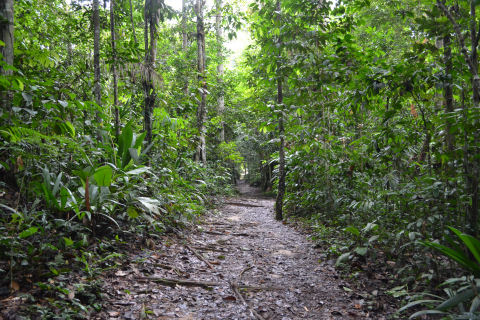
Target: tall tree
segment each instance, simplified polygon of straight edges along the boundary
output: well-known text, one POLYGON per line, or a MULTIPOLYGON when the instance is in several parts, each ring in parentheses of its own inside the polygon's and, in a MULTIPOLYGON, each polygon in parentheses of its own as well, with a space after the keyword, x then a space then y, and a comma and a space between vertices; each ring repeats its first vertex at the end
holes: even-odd
MULTIPOLYGON (((187 0, 182 0, 182 48, 183 52, 186 52, 188 46, 188 42, 187 11, 187 0)), ((183 89, 185 97, 188 95, 188 78, 185 76, 183 89)))
POLYGON ((118 95, 118 87, 117 64, 117 55, 116 44, 115 21, 115 0, 110 0, 110 20, 112 55, 112 64, 113 84, 114 106, 114 115, 115 131, 117 140, 120 134, 120 120, 119 111, 118 104, 119 106, 118 95))
POLYGON ((145 50, 145 69, 143 82, 145 98, 144 107, 144 126, 146 133, 146 141, 151 144, 152 138, 152 115, 156 97, 154 81, 155 73, 155 65, 157 48, 156 29, 158 22, 159 16, 158 12, 160 7, 163 2, 162 0, 146 0, 144 8, 145 27, 144 28, 145 50))
MULTIPOLYGON (((2 23, 0 25, 0 39, 5 45, 0 47, 0 52, 3 56, 4 61, 9 65, 13 65, 14 55, 13 47, 14 39, 14 15, 13 0, 2 0, 0 3, 0 18, 2 19, 2 23)), ((2 69, 2 73, 9 73, 9 71, 2 69)))
POLYGON ((197 117, 198 141, 195 157, 195 161, 200 161, 204 164, 206 164, 206 115, 207 113, 206 106, 207 86, 205 76, 205 32, 203 14, 204 0, 196 0, 195 11, 197 19, 197 60, 198 82, 201 99, 200 99, 197 111, 197 117))
MULTIPOLYGON (((93 17, 94 39, 94 93, 95 101, 99 107, 101 104, 101 87, 100 83, 101 79, 100 62, 100 29, 99 6, 99 0, 93 0, 93 17)), ((97 122, 101 124, 101 118, 98 110, 96 113, 97 122)))
MULTIPOLYGON (((446 33, 443 38, 444 58, 445 69, 444 78, 444 96, 445 112, 450 115, 454 110, 453 100, 452 79, 453 64, 452 60, 451 39, 450 34, 446 33)), ((446 143, 448 152, 451 153, 453 152, 455 143, 455 138, 451 131, 451 121, 449 116, 447 114, 446 121, 446 143)))
POLYGON ((133 9, 132 0, 129 0, 130 12, 130 19, 132 30, 133 35, 134 39, 134 42, 137 43, 137 39, 136 35, 135 26, 133 15, 133 9))
MULTIPOLYGON (((476 6, 477 2, 473 0, 468 1, 470 11, 469 20, 469 24, 464 27, 464 31, 452 12, 457 9, 453 6, 451 11, 446 5, 445 1, 437 0, 436 4, 448 19, 452 25, 462 54, 471 77, 472 95, 472 112, 474 113, 473 144, 473 148, 466 148, 467 153, 466 158, 468 163, 464 164, 468 191, 471 197, 471 201, 468 212, 469 225, 470 233, 475 236, 478 234, 479 206, 479 186, 480 158, 477 149, 480 144, 479 120, 480 94, 480 79, 478 69, 478 53, 477 49, 480 38, 480 32, 477 31, 476 6), (467 30, 470 35, 470 49, 468 49, 465 35, 467 30)), ((468 146, 468 140, 464 143, 468 146)))
POLYGON ((223 142, 225 141, 225 123, 223 117, 225 108, 224 87, 224 78, 223 80, 224 72, 224 68, 223 45, 223 34, 222 21, 223 17, 222 10, 222 0, 215 0, 216 8, 216 34, 218 50, 217 53, 219 61, 217 68, 218 84, 220 90, 218 98, 218 113, 221 119, 220 137, 220 141, 223 142))
MULTIPOLYGON (((281 37, 279 35, 277 43, 277 105, 279 109, 278 118, 278 131, 280 140, 279 157, 279 172, 278 189, 275 206, 275 217, 278 221, 283 219, 283 200, 285 193, 285 177, 286 173, 285 170, 285 135, 283 101, 283 81, 281 60, 282 54, 282 46, 283 46, 281 37)), ((281 28, 281 1, 277 0, 276 5, 276 12, 277 16, 276 19, 277 27, 281 28)))
MULTIPOLYGON (((3 56, 4 62, 8 65, 13 65, 14 59, 14 50, 13 46, 14 42, 14 15, 13 0, 2 0, 0 3, 0 19, 2 19, 2 23, 0 25, 0 39, 4 44, 4 46, 0 46, 0 52, 3 56)), ((3 105, 7 110, 10 109, 10 97, 8 93, 4 93, 6 94, 2 94, 3 105)), ((3 68, 0 68, 2 74, 5 75, 11 74, 11 71, 3 68)))

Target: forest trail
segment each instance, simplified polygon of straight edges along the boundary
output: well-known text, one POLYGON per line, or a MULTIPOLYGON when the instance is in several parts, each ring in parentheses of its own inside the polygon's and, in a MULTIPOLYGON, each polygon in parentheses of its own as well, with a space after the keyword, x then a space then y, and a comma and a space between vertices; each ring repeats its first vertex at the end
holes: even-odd
POLYGON ((261 197, 255 188, 240 184, 240 197, 227 199, 217 213, 206 216, 195 231, 175 236, 166 236, 141 252, 131 256, 129 264, 111 272, 104 282, 102 290, 107 294, 103 310, 95 319, 296 319, 385 319, 381 314, 372 315, 362 309, 364 301, 349 290, 344 290, 345 283, 340 279, 332 265, 328 263, 319 263, 319 253, 303 235, 273 218, 273 199, 261 197))

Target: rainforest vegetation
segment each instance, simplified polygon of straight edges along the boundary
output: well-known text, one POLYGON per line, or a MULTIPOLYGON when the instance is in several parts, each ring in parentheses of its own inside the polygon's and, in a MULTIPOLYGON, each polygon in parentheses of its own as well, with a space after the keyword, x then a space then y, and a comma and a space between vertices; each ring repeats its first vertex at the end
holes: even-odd
POLYGON ((116 266, 118 245, 144 243, 193 225, 198 217, 215 207, 221 197, 233 195, 240 177, 275 197, 275 218, 304 228, 345 277, 354 281, 359 275, 380 273, 386 276, 385 286, 403 308, 394 317, 425 317, 476 319, 480 314, 479 180, 480 176, 480 86, 478 48, 480 37, 479 1, 425 0, 211 0, 183 0, 181 10, 162 0, 0 0, 0 300, 23 293, 26 303, 19 309, 26 318, 33 316, 73 318, 101 310, 95 275, 116 266), (249 44, 236 59, 227 45, 241 33, 249 33, 249 44), (88 281, 83 281, 75 299, 69 295, 71 283, 64 278, 71 273, 81 273, 88 281), (32 289, 49 298, 37 301, 32 289))

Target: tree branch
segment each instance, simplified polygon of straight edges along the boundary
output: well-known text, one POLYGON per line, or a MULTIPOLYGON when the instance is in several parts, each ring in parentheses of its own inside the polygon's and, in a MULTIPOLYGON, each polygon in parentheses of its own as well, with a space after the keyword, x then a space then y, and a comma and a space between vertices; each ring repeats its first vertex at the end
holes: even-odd
MULTIPOLYGON (((460 26, 459 25, 455 20, 455 19, 447 8, 444 3, 443 3, 439 0, 437 0, 437 7, 440 8, 445 15, 451 23, 452 24, 458 39, 460 46, 461 51, 469 67, 470 71, 474 76, 478 74, 470 58, 469 52, 465 44, 465 39, 461 32, 460 26)), ((478 41, 478 36, 477 38, 477 43, 478 41)))

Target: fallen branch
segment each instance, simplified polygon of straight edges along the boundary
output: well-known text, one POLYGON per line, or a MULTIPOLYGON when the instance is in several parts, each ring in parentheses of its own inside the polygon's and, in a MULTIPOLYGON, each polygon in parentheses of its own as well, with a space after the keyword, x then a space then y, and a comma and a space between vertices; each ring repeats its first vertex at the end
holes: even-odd
POLYGON ((173 279, 169 278, 147 277, 140 277, 142 278, 138 278, 138 280, 145 280, 154 282, 169 286, 173 286, 173 287, 177 285, 187 286, 198 287, 206 288, 225 285, 224 284, 216 282, 211 282, 197 281, 191 280, 173 279))
POLYGON ((230 235, 235 236, 241 236, 250 237, 254 237, 253 235, 246 233, 233 233, 230 235))
POLYGON ((225 235, 225 234, 220 232, 214 231, 203 230, 202 232, 207 234, 218 235, 225 235))
POLYGON ((169 265, 164 264, 160 263, 155 263, 155 266, 157 266, 163 269, 167 270, 171 270, 175 272, 178 276, 181 276, 185 274, 185 273, 178 269, 169 265))
POLYGON ((188 245, 185 245, 185 247, 191 251, 197 258, 205 263, 210 269, 214 269, 213 265, 209 262, 199 253, 194 249, 188 245))
POLYGON ((252 308, 250 304, 246 302, 239 290, 238 286, 235 282, 231 282, 230 285, 232 289, 232 290, 242 303, 247 306, 247 307, 254 317, 259 320, 265 320, 261 315, 252 308))

